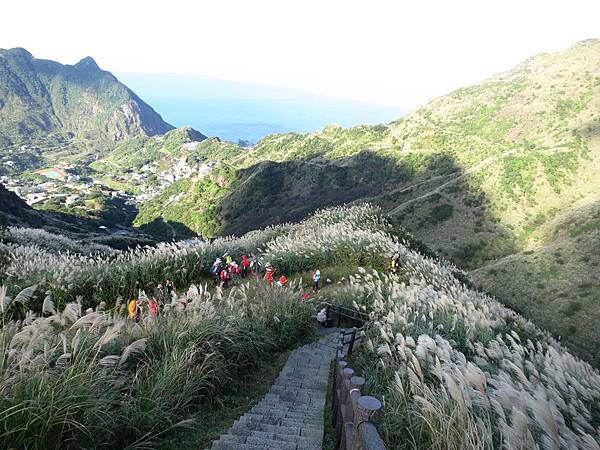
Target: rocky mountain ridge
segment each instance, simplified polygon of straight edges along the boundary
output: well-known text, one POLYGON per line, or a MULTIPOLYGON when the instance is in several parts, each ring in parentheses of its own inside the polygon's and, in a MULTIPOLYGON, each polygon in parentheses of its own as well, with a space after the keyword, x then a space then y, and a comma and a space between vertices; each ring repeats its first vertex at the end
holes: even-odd
POLYGON ((90 56, 71 66, 33 57, 25 48, 9 49, 0 49, 0 142, 3 147, 17 147, 24 144, 38 143, 46 145, 50 148, 58 144, 86 148, 113 147, 115 143, 134 136, 151 136, 164 133, 174 128, 162 119, 160 115, 109 72, 102 70, 90 56))

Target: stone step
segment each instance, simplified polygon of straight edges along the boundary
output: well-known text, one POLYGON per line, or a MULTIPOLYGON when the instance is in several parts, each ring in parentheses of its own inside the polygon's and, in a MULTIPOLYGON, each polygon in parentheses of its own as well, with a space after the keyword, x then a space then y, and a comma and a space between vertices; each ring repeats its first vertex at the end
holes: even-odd
POLYGON ((278 440, 279 441, 271 440, 266 440, 261 438, 253 437, 248 437, 247 443, 254 445, 260 445, 264 448, 272 449, 291 450, 297 450, 297 442, 289 442, 278 440))
POLYGON ((230 430, 230 434, 242 434, 246 432, 249 434, 250 431, 259 431, 277 434, 285 434, 295 436, 300 436, 300 428, 296 427, 288 427, 277 425, 270 425, 259 423, 245 422, 235 421, 230 430))
POLYGON ((214 441, 211 448, 213 450, 269 450, 269 448, 264 446, 250 444, 244 443, 228 442, 224 441, 214 441))
POLYGON ((220 441, 223 442, 244 443, 246 443, 246 440, 248 436, 248 435, 225 434, 224 434, 219 437, 218 441, 214 441, 216 442, 220 441))
POLYGON ((298 413, 307 412, 309 413, 314 412, 321 410, 321 405, 316 404, 302 403, 297 400, 293 400, 289 401, 282 399, 278 397, 276 400, 270 399, 260 403, 255 406, 265 409, 263 408, 268 408, 285 410, 293 412, 300 412, 298 413))
POLYGON ((285 450, 316 450, 321 449, 324 431, 324 408, 328 385, 328 377, 331 363, 336 353, 337 336, 329 335, 315 343, 304 346, 292 352, 285 366, 264 398, 247 413, 240 417, 231 427, 228 432, 212 443, 212 450, 256 450, 260 449, 285 450))
POLYGON ((322 419, 308 418, 287 418, 271 417, 263 415, 253 414, 247 413, 238 420, 239 423, 246 422, 260 423, 272 425, 295 426, 300 426, 304 424, 309 425, 316 426, 322 423, 324 421, 322 419))
POLYGON ((318 436, 322 437, 323 429, 323 423, 316 424, 303 424, 290 426, 280 425, 271 425, 259 423, 247 422, 233 424, 232 429, 234 429, 242 433, 252 431, 259 431, 277 434, 296 436, 300 435, 304 437, 318 436))
POLYGON ((321 448, 322 444, 322 438, 309 436, 295 436, 283 435, 275 434, 273 439, 277 441, 281 440, 282 441, 286 441, 290 440, 297 443, 299 445, 299 449, 315 445, 317 448, 321 448))
POLYGON ((258 408, 256 407, 249 411, 250 414, 260 415, 283 418, 302 418, 319 420, 323 420, 323 412, 319 410, 310 412, 297 412, 292 410, 286 409, 259 408, 258 408))

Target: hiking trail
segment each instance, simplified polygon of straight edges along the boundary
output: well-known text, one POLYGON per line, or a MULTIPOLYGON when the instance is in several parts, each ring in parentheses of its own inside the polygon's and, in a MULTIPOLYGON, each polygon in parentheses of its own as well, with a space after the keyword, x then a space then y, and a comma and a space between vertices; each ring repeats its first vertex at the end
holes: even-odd
POLYGON ((319 340, 294 350, 290 355, 286 364, 264 398, 248 412, 239 418, 224 435, 212 443, 211 450, 321 450, 324 432, 324 412, 330 365, 335 356, 338 337, 338 333, 331 332, 319 340))

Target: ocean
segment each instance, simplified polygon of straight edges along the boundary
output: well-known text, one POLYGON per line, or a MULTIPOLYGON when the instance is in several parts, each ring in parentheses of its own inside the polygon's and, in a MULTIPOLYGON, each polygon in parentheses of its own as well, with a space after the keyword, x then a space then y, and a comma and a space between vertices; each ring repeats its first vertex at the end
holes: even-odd
POLYGON ((234 142, 244 140, 255 143, 266 135, 293 131, 304 132, 315 132, 332 123, 347 127, 362 124, 373 124, 384 123, 399 119, 405 112, 397 108, 334 99, 282 89, 221 80, 210 80, 176 75, 120 74, 118 78, 162 115, 163 119, 175 126, 191 126, 207 136, 217 136, 222 139, 234 142))

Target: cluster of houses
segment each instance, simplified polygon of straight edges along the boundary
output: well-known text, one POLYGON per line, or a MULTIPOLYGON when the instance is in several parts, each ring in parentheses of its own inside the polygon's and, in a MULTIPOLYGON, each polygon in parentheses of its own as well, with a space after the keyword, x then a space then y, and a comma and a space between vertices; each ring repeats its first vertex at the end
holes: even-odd
POLYGON ((174 160, 173 164, 168 169, 160 170, 158 163, 150 163, 141 167, 139 173, 134 172, 121 175, 121 181, 128 182, 139 186, 140 192, 136 197, 136 202, 143 202, 151 199, 157 196, 165 189, 178 180, 190 177, 196 177, 201 178, 208 174, 218 163, 217 161, 197 162, 192 165, 189 164, 185 155, 174 160), (149 180, 152 175, 154 182, 150 183, 149 180))
MULTIPOLYGON (((0 176, 0 182, 27 202, 30 206, 42 204, 52 199, 60 198, 60 203, 69 206, 84 198, 92 191, 99 192, 106 197, 121 198, 128 204, 134 204, 147 201, 157 196, 165 189, 178 180, 190 177, 200 178, 205 176, 219 163, 215 161, 196 161, 189 164, 186 156, 181 156, 170 161, 171 165, 167 168, 155 162, 144 165, 138 171, 130 170, 115 176, 113 180, 126 184, 137 186, 140 192, 134 196, 122 190, 115 190, 107 189, 102 182, 89 177, 83 177, 76 174, 74 168, 65 163, 52 167, 41 169, 35 172, 47 181, 41 182, 35 179, 19 178, 6 175, 0 176)), ((86 208, 80 204, 73 207, 86 208)))
MULTIPOLYGON (((52 199, 60 199, 64 205, 69 206, 84 198, 85 196, 93 191, 98 192, 107 197, 125 197, 128 201, 130 196, 123 191, 116 191, 105 188, 100 181, 70 173, 71 167, 63 165, 44 169, 35 172, 47 180, 43 182, 33 179, 25 179, 13 177, 6 175, 0 176, 0 181, 7 189, 12 191, 24 200, 30 206, 42 204, 52 199)), ((82 209, 86 206, 80 206, 82 209)))

